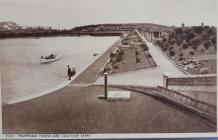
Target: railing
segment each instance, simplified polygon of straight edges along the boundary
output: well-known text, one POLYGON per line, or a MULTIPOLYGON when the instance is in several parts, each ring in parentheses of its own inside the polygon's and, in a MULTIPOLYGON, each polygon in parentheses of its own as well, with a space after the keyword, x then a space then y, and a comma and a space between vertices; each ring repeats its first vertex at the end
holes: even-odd
POLYGON ((201 101, 180 93, 172 90, 170 90, 166 88, 158 86, 159 89, 161 89, 161 92, 155 92, 156 94, 156 96, 163 97, 176 103, 182 105, 190 110, 194 111, 196 114, 196 112, 200 115, 206 117, 208 118, 206 119, 212 119, 209 121, 212 121, 216 123, 216 106, 210 104, 203 101, 201 101))

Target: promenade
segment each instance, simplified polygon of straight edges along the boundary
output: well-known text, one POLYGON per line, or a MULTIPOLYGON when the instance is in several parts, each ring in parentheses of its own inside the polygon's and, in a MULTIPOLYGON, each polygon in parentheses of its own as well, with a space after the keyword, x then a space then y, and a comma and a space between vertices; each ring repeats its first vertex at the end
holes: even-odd
MULTIPOLYGON (((5 105, 2 110, 3 114, 3 133, 92 133, 165 133, 206 132, 216 132, 216 126, 211 125, 207 122, 187 111, 178 108, 167 103, 151 97, 147 95, 131 91, 131 101, 110 101, 98 99, 98 96, 104 92, 104 87, 95 85, 89 86, 89 85, 94 83, 97 79, 96 75, 107 59, 108 59, 110 50, 112 50, 120 42, 118 41, 83 72, 71 83, 67 86, 52 93, 30 100, 10 105, 5 105)), ((149 82, 160 82, 160 80, 154 78, 149 82)), ((146 71, 159 71, 157 68, 146 71)), ((110 88, 108 90, 120 90, 122 89, 110 88)), ((131 78, 125 81, 132 81, 133 77, 128 77, 131 78)), ((109 84, 113 79, 109 76, 109 84)), ((146 79, 142 72, 141 77, 146 79)), ((158 73, 153 72, 154 76, 158 73)), ((120 79, 122 83, 125 80, 120 79)))

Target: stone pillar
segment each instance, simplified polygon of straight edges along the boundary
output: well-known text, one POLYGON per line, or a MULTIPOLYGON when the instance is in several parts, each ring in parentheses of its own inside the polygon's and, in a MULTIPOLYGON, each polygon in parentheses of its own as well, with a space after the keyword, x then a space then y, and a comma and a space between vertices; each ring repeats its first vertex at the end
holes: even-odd
POLYGON ((108 90, 108 81, 107 83, 108 77, 107 79, 108 73, 106 71, 104 74, 104 82, 105 86, 104 91, 105 97, 107 100, 108 90))
POLYGON ((152 31, 151 33, 150 31, 151 39, 150 41, 152 42, 152 31))
POLYGON ((163 87, 166 88, 168 87, 168 74, 163 74, 163 87))

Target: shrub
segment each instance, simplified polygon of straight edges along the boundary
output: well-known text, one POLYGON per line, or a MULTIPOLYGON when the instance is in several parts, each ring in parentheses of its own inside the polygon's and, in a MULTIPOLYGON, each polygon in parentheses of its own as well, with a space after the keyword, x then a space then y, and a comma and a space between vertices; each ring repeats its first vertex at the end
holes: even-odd
POLYGON ((179 46, 180 44, 180 42, 175 43, 179 46))
POLYGON ((117 55, 115 53, 111 52, 110 53, 110 57, 115 57, 117 55))
POLYGON ((136 63, 139 63, 140 61, 138 57, 136 57, 136 63))
POLYGON ((217 41, 216 38, 217 37, 213 37, 211 40, 211 41, 215 46, 217 41))
POLYGON ((120 62, 122 60, 122 56, 121 55, 117 55, 117 62, 120 62))
POLYGON ((201 41, 202 41, 201 37, 195 37, 195 38, 191 40, 191 44, 192 46, 196 46, 200 45, 201 41))
POLYGON ((181 52, 179 55, 181 57, 185 55, 181 52))
POLYGON ((119 65, 117 63, 113 63, 115 64, 112 64, 112 66, 114 69, 118 69, 119 65))
POLYGON ((161 46, 161 41, 159 40, 157 40, 156 44, 159 46, 161 46))
POLYGON ((149 52, 147 55, 148 58, 151 58, 152 57, 149 52))
POLYGON ((203 42, 205 43, 203 44, 206 50, 207 49, 211 46, 211 45, 210 41, 205 41, 207 42, 203 42))
POLYGON ((192 49, 196 50, 197 48, 197 46, 192 46, 192 49))
POLYGON ((166 51, 167 49, 167 47, 163 47, 163 51, 166 51))
POLYGON ((182 28, 178 28, 175 30, 176 34, 182 34, 183 32, 182 28))
POLYGON ((169 56, 174 56, 175 54, 175 52, 171 50, 169 54, 171 55, 169 56))
POLYGON ((165 39, 164 37, 162 41, 163 43, 167 41, 166 37, 165 39))
POLYGON ((185 40, 188 41, 189 41, 195 37, 196 36, 192 33, 188 33, 185 37, 185 40))
POLYGON ((209 35, 206 33, 202 33, 201 38, 204 40, 208 40, 209 39, 209 35))
POLYGON ((143 49, 144 51, 148 51, 150 49, 146 46, 144 46, 143 49))
POLYGON ((195 54, 194 51, 190 51, 189 53, 190 55, 194 55, 195 54))
POLYGON ((203 29, 203 27, 199 26, 198 26, 194 28, 194 31, 199 34, 202 33, 203 29))
POLYGON ((184 60, 184 58, 182 57, 180 57, 179 60, 180 61, 184 60))
POLYGON ((184 46, 181 48, 186 49, 188 48, 188 45, 186 43, 182 45, 184 46))
POLYGON ((173 50, 174 48, 172 45, 169 49, 169 50, 173 50))
POLYGON ((208 28, 206 31, 208 36, 210 36, 217 33, 214 33, 217 31, 212 28, 208 28))
POLYGON ((124 50, 120 50, 118 54, 121 55, 125 54, 124 53, 124 50))

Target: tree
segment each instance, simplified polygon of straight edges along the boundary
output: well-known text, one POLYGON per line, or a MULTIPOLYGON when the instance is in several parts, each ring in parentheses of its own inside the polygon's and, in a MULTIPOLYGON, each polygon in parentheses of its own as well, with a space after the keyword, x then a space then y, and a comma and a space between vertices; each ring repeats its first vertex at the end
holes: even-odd
POLYGON ((210 41, 205 41, 207 42, 203 42, 205 43, 203 44, 206 50, 207 49, 211 46, 211 45, 210 41))
POLYGON ((182 34, 183 32, 182 28, 178 28, 175 30, 176 34, 182 34))
POLYGON ((194 28, 194 31, 199 34, 202 33, 203 29, 203 27, 199 26, 198 26, 194 28))
POLYGON ((192 46, 193 51, 194 50, 197 50, 197 46, 192 46))
POLYGON ((182 48, 185 49, 189 48, 187 47, 189 46, 185 43, 184 43, 182 48))
POLYGON ((163 47, 163 51, 166 51, 167 49, 167 47, 163 47))
POLYGON ((217 41, 216 37, 213 37, 211 40, 211 41, 215 46, 217 41))
POLYGON ((121 55, 117 55, 117 62, 120 62, 122 60, 122 56, 121 55))
POLYGON ((195 37, 194 33, 190 32, 192 33, 188 33, 185 37, 185 40, 188 41, 189 41, 195 37))
POLYGON ((143 47, 144 51, 148 51, 150 49, 146 46, 143 47))
POLYGON ((174 56, 175 54, 175 53, 172 49, 169 54, 171 55, 169 56, 174 56))
POLYGON ((186 25, 183 23, 180 25, 183 27, 186 25))
POLYGON ((185 55, 181 52, 179 55, 181 57, 185 55))
POLYGON ((172 45, 169 49, 169 50, 173 50, 174 48, 172 45))
POLYGON ((180 57, 179 60, 180 61, 184 60, 184 58, 182 57, 180 57))
POLYGON ((196 37, 191 40, 191 44, 192 46, 196 46, 200 45, 201 41, 202 41, 201 38, 202 37, 197 36, 199 37, 196 37))
POLYGON ((195 54, 194 51, 190 51, 189 53, 190 55, 194 55, 195 54))

